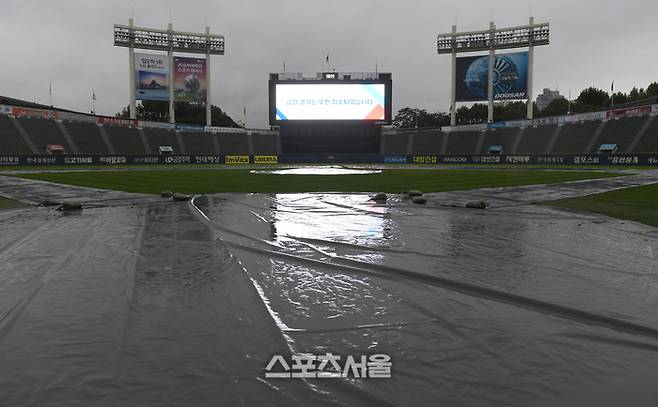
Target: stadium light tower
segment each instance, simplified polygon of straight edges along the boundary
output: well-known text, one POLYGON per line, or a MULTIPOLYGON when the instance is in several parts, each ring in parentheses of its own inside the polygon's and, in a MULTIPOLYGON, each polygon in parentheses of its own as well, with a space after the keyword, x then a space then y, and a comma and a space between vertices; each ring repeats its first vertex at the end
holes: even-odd
POLYGON ((548 45, 550 33, 549 23, 534 23, 534 17, 529 17, 529 25, 497 29, 492 21, 488 30, 458 33, 456 25, 452 25, 452 33, 438 34, 437 43, 438 54, 452 54, 451 105, 450 109, 451 119, 451 126, 456 126, 457 70, 457 53, 489 51, 487 92, 488 108, 488 121, 493 122, 494 78, 495 50, 522 48, 528 48, 527 83, 527 119, 533 119, 532 88, 534 56, 534 46, 548 45))
POLYGON ((223 35, 210 34, 210 29, 206 26, 205 33, 194 33, 174 31, 170 22, 167 30, 154 29, 135 27, 131 17, 128 25, 114 25, 114 45, 129 48, 130 79, 130 119, 136 119, 136 113, 135 49, 162 51, 167 51, 169 62, 169 115, 171 124, 175 122, 174 109, 174 88, 173 84, 174 74, 174 52, 180 52, 206 55, 205 65, 206 87, 206 125, 211 127, 211 102, 210 55, 225 55, 225 39, 223 35))

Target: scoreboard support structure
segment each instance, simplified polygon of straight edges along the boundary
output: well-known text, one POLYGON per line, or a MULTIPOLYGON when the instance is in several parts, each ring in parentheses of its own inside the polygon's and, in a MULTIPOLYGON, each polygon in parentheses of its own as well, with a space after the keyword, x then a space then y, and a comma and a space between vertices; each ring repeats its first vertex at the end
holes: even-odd
POLYGON ((125 47, 129 49, 130 85, 130 119, 136 119, 136 92, 135 69, 135 58, 134 49, 161 51, 166 51, 169 62, 169 123, 175 123, 174 99, 174 52, 178 52, 198 54, 206 54, 206 81, 207 85, 206 102, 206 125, 211 127, 211 84, 210 55, 225 55, 225 39, 223 35, 211 34, 207 25, 204 33, 197 33, 174 31, 171 22, 166 30, 135 27, 133 18, 129 18, 129 25, 114 24, 114 46, 125 47))
POLYGON ((550 23, 534 23, 534 17, 529 17, 529 25, 497 29, 493 20, 488 30, 465 32, 458 33, 456 25, 452 25, 452 32, 438 35, 437 40, 437 54, 452 54, 451 93, 451 103, 450 108, 451 126, 456 126, 456 77, 457 53, 463 53, 485 51, 489 51, 488 79, 487 88, 488 112, 488 123, 493 122, 493 104, 494 100, 493 91, 495 51, 500 50, 518 48, 528 48, 527 102, 527 119, 533 119, 533 104, 532 100, 533 84, 534 46, 549 45, 550 39, 550 23))

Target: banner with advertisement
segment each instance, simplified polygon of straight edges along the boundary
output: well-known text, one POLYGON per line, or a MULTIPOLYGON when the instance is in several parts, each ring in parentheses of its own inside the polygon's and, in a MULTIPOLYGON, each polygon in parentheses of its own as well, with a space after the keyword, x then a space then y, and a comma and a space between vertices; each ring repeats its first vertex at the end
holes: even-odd
POLYGON ((173 73, 174 77, 174 101, 197 102, 206 102, 207 98, 206 59, 202 58, 182 57, 175 57, 173 73))
POLYGON ((137 127, 139 121, 132 119, 117 117, 99 116, 98 119, 98 124, 104 125, 123 126, 137 127))
POLYGON ((655 104, 651 106, 652 110, 653 113, 657 113, 658 111, 658 104, 655 104))
POLYGON ((135 53, 135 74, 136 96, 137 100, 169 101, 169 88, 170 84, 169 75, 169 63, 167 55, 157 54, 153 54, 135 53))
POLYGON ((606 118, 609 119, 624 117, 628 117, 641 115, 651 113, 652 109, 651 106, 642 106, 638 107, 625 108, 623 109, 610 110, 606 112, 606 118))
MULTIPOLYGON (((494 100, 504 100, 527 99, 528 56, 527 52, 512 53, 495 55, 493 73, 494 100)), ((484 101, 488 99, 488 87, 489 55, 482 56, 457 57, 456 72, 456 102, 484 101)))
POLYGON ((7 115, 12 113, 12 106, 0 105, 0 114, 4 114, 7 115))
POLYGON ((33 117, 47 119, 58 119, 58 112, 49 110, 37 109, 18 107, 13 107, 11 112, 14 116, 19 117, 33 117))

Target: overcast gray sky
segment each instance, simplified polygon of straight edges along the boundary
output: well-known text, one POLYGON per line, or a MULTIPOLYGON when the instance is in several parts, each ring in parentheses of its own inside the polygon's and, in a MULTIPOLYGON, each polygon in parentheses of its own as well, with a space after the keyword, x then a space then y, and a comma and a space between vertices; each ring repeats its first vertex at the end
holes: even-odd
POLYGON ((571 88, 574 97, 583 87, 596 86, 608 90, 613 79, 617 90, 627 91, 634 86, 643 87, 658 78, 658 54, 655 41, 658 36, 658 0, 460 0, 446 1, 409 0, 405 1, 373 0, 161 0, 0 0, 0 95, 47 103, 49 83, 53 86, 53 103, 61 108, 89 111, 92 87, 97 92, 97 113, 112 115, 129 103, 128 49, 113 47, 112 24, 126 23, 134 8, 135 25, 165 29, 171 17, 175 29, 186 31, 203 31, 207 22, 213 32, 227 35, 226 56, 212 57, 212 100, 237 120, 241 120, 243 107, 247 107, 247 125, 254 127, 267 127, 267 73, 281 71, 284 60, 288 72, 302 72, 311 75, 326 68, 325 57, 329 52, 332 67, 339 71, 374 71, 377 60, 380 70, 393 72, 394 110, 408 106, 425 108, 431 111, 447 111, 449 106, 450 57, 436 55, 435 34, 449 31, 455 22, 460 30, 486 30, 492 15, 498 27, 526 24, 530 12, 537 22, 551 22, 551 46, 537 48, 535 62, 535 95, 544 87, 557 88, 566 95, 571 88))

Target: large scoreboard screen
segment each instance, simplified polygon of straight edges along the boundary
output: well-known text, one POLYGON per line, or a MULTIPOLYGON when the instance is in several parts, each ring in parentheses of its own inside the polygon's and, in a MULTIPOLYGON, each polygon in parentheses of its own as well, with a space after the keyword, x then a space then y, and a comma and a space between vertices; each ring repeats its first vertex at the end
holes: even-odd
POLYGON ((308 83, 311 81, 286 81, 270 83, 270 123, 277 124, 293 121, 368 121, 378 123, 387 123, 391 121, 391 89, 390 82, 371 82, 339 81, 308 83))

